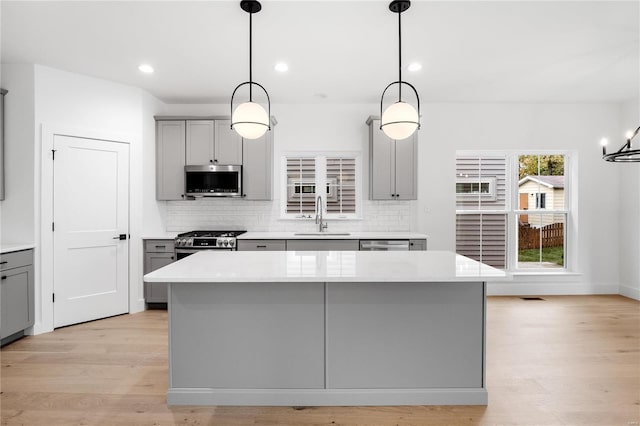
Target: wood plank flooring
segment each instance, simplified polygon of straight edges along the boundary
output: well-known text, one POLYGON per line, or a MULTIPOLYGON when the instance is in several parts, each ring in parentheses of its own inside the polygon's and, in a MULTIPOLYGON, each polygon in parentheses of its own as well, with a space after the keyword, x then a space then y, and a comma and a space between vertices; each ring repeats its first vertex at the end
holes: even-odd
POLYGON ((554 296, 541 301, 525 301, 515 297, 490 297, 488 301, 487 324, 487 370, 488 406, 314 407, 168 407, 165 402, 167 386, 167 311, 153 311, 121 316, 65 328, 46 334, 25 338, 3 348, 0 353, 0 416, 2 424, 11 425, 409 425, 602 425, 640 426, 640 302, 619 296, 554 296))

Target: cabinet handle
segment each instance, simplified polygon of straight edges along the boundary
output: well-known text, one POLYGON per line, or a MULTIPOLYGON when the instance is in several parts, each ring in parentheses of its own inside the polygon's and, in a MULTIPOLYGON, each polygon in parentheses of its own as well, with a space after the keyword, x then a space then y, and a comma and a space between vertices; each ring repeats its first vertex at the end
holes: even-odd
POLYGON ((174 256, 171 256, 170 259, 173 260, 174 260, 174 256))
POLYGON ((256 248, 265 248, 268 246, 264 245, 257 245, 256 248))
POLYGON ((156 245, 155 248, 166 248, 166 246, 164 245, 156 245))
POLYGON ((214 159, 213 162, 216 163, 219 161, 216 159, 214 159))
POLYGON ((183 199, 185 195, 183 194, 181 194, 181 196, 183 199))
POLYGON ((1 280, 6 280, 7 278, 6 274, 5 276, 4 274, 1 278, 1 280))
POLYGON ((0 262, 0 264, 6 264, 9 262, 7 261, 4 261, 0 262))
POLYGON ((399 194, 395 194, 396 198, 399 197, 399 194))
POLYGON ((210 160, 210 163, 213 163, 213 160, 210 160))

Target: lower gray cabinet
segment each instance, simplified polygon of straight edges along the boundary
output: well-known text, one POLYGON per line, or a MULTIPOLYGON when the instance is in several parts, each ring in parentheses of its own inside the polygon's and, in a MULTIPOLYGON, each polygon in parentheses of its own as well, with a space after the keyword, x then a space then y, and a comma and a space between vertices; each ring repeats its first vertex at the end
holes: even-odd
POLYGON ((34 282, 33 249, 13 252, 0 255, 0 268, 1 272, 0 289, 0 337, 2 346, 24 335, 24 330, 34 325, 34 282))
POLYGON ((237 251, 286 251, 286 240, 237 240, 237 251))
POLYGON ((287 251, 359 251, 359 240, 287 240, 287 251))
MULTIPOLYGON (((174 240, 145 240, 144 269, 144 275, 165 266, 175 261, 174 244, 174 240)), ((144 283, 144 294, 146 303, 162 303, 166 304, 168 300, 166 283, 144 283)))
POLYGON ((423 250, 421 251, 427 250, 427 243, 426 239, 411 239, 410 242, 409 246, 409 250, 423 250))

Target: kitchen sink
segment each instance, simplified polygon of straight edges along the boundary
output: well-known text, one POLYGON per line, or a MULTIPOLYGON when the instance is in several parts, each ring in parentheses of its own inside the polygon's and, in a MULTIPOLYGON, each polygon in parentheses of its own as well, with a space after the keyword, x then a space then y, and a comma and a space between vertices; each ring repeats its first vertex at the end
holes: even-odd
POLYGON ((326 232, 304 232, 294 233, 295 236, 347 236, 351 235, 350 233, 340 232, 328 232, 324 231, 326 232))

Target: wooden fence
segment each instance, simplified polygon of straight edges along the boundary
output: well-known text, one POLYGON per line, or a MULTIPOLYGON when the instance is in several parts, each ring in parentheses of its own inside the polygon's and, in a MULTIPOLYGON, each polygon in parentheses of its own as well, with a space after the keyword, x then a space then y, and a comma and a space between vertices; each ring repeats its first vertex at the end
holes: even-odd
POLYGON ((518 244, 519 250, 528 249, 539 249, 542 241, 542 248, 564 246, 564 223, 554 223, 540 228, 534 228, 527 224, 521 225, 519 227, 519 237, 518 244))

